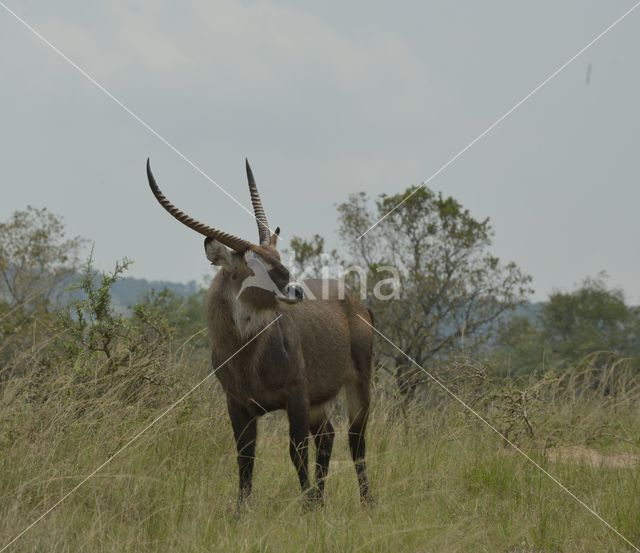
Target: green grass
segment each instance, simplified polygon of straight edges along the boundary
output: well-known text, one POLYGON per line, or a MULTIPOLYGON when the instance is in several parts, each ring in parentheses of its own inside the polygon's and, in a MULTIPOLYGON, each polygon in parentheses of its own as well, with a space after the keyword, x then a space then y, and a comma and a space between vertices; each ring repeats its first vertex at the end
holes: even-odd
MULTIPOLYGON (((131 551, 354 552, 358 551, 535 552, 630 551, 634 550, 519 454, 503 450, 500 438, 471 416, 463 416, 457 403, 439 403, 430 408, 415 408, 404 414, 381 393, 374 407, 368 434, 368 462, 376 506, 364 509, 358 501, 354 468, 348 454, 344 421, 338 416, 337 435, 327 486, 325 506, 309 513, 302 510, 295 474, 288 456, 286 420, 278 413, 261 419, 253 496, 243 517, 234 517, 237 478, 233 440, 220 389, 215 383, 206 383, 13 544, 7 551, 69 551, 114 552, 131 551)), ((169 395, 152 408, 142 400, 130 406, 104 397, 80 401, 61 384, 57 393, 36 405, 20 403, 22 397, 6 387, 0 406, 3 425, 0 435, 0 549, 131 438, 170 403, 169 395)), ((617 469, 547 462, 531 441, 528 451, 534 458, 630 540, 640 545, 640 468, 617 469)))

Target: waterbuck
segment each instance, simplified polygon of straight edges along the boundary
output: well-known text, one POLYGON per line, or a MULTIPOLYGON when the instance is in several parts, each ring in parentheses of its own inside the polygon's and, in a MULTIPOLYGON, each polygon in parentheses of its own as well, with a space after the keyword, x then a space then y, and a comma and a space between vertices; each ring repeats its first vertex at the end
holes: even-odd
POLYGON ((239 508, 251 494, 258 417, 271 411, 285 409, 289 421, 290 453, 306 501, 310 503, 322 501, 334 438, 334 429, 327 415, 326 404, 345 387, 349 422, 349 444, 356 471, 362 501, 369 504, 372 500, 365 465, 365 431, 370 403, 373 321, 366 307, 337 281, 306 280, 302 285, 294 281, 288 270, 281 262, 276 246, 280 228, 271 233, 252 172, 247 160, 246 167, 250 194, 258 229, 259 244, 255 244, 196 221, 172 205, 159 190, 147 160, 147 174, 150 187, 157 200, 171 215, 190 228, 206 237, 204 243, 207 260, 220 269, 211 284, 206 307, 212 350, 213 368, 223 365, 216 374, 226 394, 228 410, 236 442, 239 471, 239 508), (316 451, 315 487, 311 484, 308 471, 308 442, 310 434, 315 439, 316 451))

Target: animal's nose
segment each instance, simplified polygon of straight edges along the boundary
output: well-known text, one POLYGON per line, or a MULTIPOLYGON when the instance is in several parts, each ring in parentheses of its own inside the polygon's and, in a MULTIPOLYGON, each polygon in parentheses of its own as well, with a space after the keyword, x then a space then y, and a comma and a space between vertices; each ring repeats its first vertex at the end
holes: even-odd
POLYGON ((293 282, 286 285, 286 294, 288 299, 294 301, 301 301, 304 296, 304 292, 302 286, 297 283, 293 282))

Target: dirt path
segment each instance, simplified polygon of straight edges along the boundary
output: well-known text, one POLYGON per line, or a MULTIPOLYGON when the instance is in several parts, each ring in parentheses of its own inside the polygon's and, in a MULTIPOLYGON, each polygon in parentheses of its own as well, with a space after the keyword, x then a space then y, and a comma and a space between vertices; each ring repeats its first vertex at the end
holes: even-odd
POLYGON ((603 454, 594 449, 582 446, 564 446, 552 448, 547 450, 547 458, 552 462, 556 462, 578 464, 586 464, 595 467, 620 468, 631 468, 636 466, 640 461, 640 454, 631 453, 603 454))
MULTIPOLYGON (((632 453, 604 454, 594 449, 583 446, 561 446, 547 449, 546 454, 548 460, 553 463, 578 464, 588 465, 595 468, 633 468, 640 465, 640 454, 632 453)), ((501 449, 501 453, 515 457, 520 455, 516 450, 509 448, 501 449)))

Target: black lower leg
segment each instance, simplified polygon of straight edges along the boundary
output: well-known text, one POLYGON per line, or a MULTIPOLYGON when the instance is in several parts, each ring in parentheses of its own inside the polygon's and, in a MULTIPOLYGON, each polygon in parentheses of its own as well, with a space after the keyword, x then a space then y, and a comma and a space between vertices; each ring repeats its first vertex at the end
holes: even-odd
POLYGON ((316 447, 316 465, 315 472, 316 484, 321 497, 324 491, 325 480, 328 474, 329 465, 331 456, 334 438, 335 434, 333 426, 329 420, 325 419, 321 425, 317 429, 313 429, 313 431, 316 447))
POLYGON ((240 406, 229 402, 228 406, 236 443, 237 451, 237 458, 239 473, 239 481, 238 508, 242 505, 250 495, 252 490, 252 477, 255 454, 255 446, 257 434, 257 424, 256 419, 249 414, 240 406))
POLYGON ((308 407, 305 402, 300 400, 289 402, 287 406, 287 414, 289 419, 290 431, 290 456, 296 470, 302 491, 308 496, 310 491, 310 483, 308 469, 308 451, 309 429, 309 416, 308 407))
POLYGON ((300 438, 292 437, 290 441, 290 456, 295 467, 302 491, 307 491, 310 487, 310 482, 308 474, 308 438, 300 438))
POLYGON ((364 433, 366 422, 355 421, 351 426, 349 430, 349 441, 350 449, 356 472, 358 481, 360 496, 363 501, 369 503, 373 501, 369 486, 369 483, 366 470, 365 453, 366 445, 364 433))

